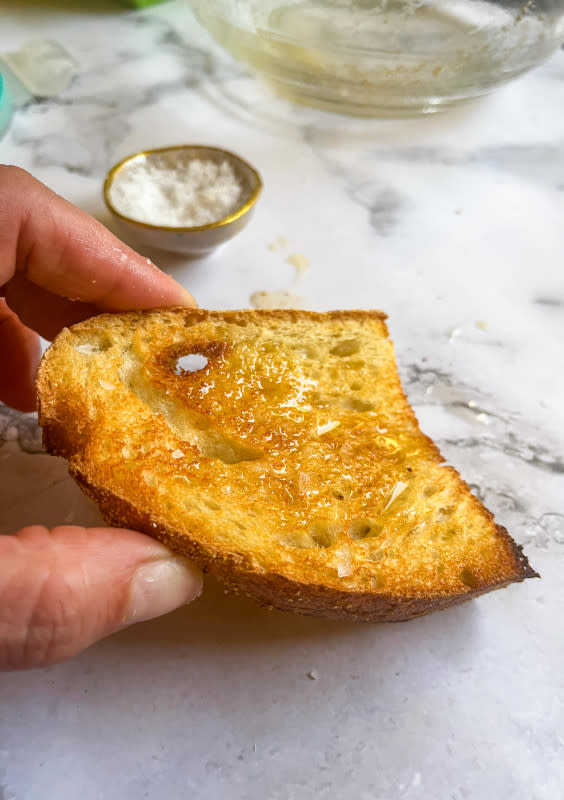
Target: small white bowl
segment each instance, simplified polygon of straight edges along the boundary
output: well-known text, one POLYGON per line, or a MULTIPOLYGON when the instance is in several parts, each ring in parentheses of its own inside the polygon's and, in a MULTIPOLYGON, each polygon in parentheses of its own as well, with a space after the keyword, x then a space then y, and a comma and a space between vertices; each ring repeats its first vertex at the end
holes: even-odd
POLYGON ((262 181, 258 172, 248 163, 232 152, 219 148, 200 145, 183 145, 142 151, 129 156, 119 162, 109 171, 104 183, 104 198, 106 205, 125 234, 140 244, 164 250, 182 253, 192 256, 204 256, 233 237, 246 226, 252 214, 253 209, 262 189, 262 181), (164 162, 171 166, 177 160, 185 163, 187 159, 198 159, 222 163, 228 161, 243 189, 241 205, 227 217, 205 225, 188 227, 154 225, 138 221, 119 212, 111 201, 111 189, 115 182, 119 180, 121 173, 131 167, 135 162, 153 160, 156 164, 164 162))

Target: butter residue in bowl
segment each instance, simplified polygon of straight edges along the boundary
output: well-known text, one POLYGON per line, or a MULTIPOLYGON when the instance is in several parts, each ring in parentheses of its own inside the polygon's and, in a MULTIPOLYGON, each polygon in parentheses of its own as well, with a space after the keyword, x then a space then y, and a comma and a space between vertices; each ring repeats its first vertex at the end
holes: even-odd
POLYGON ((118 213, 135 221, 151 225, 182 228, 205 226, 227 218, 241 206, 243 201, 243 188, 231 164, 226 160, 220 162, 186 156, 186 158, 178 157, 173 160, 140 158, 133 161, 119 172, 111 186, 109 194, 111 202, 118 213))

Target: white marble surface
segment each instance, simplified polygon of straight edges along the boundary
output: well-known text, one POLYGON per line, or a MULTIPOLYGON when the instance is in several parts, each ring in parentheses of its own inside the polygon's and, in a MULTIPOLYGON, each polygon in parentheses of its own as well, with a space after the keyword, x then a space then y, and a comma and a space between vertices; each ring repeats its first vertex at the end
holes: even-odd
MULTIPOLYGON (((137 149, 192 141, 226 146, 252 161, 262 173, 266 188, 252 223, 237 239, 206 261, 188 262, 177 256, 148 253, 187 286, 204 307, 246 307, 256 291, 292 291, 311 309, 374 306, 387 311, 404 385, 425 430, 525 549, 543 579, 509 588, 452 611, 396 626, 350 626, 261 611, 245 600, 227 598, 212 581, 195 605, 112 637, 71 662, 45 670, 0 677, 0 800, 135 800, 160 797, 241 800, 460 800, 511 797, 515 800, 560 800, 564 791, 564 309, 564 51, 540 69, 476 105, 425 120, 370 122, 333 117, 280 102, 224 56, 195 24, 185 3, 176 0, 137 14, 110 2, 38 4, 0 0, 0 47, 8 51, 32 36, 55 37, 76 56, 82 73, 62 97, 21 110, 1 146, 2 160, 24 166, 60 193, 110 224, 101 199, 101 181, 112 163, 137 149), (293 252, 306 256, 311 267, 297 279, 285 258, 293 252), (270 252, 268 244, 283 235, 289 249, 270 252)), ((0 534, 30 523, 97 522, 97 512, 67 478, 65 464, 42 454, 35 421, 0 407, 0 534)))

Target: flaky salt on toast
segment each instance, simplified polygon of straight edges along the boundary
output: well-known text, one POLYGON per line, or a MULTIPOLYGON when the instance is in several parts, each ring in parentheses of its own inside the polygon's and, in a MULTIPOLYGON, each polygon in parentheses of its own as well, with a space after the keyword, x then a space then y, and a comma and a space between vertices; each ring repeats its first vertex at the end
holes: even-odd
POLYGON ((524 554, 422 432, 402 390, 383 313, 363 311, 318 313, 290 310, 225 312, 179 309, 97 316, 63 331, 45 354, 38 377, 39 418, 47 451, 69 459, 71 475, 100 508, 108 524, 136 529, 155 537, 222 580, 230 591, 247 595, 268 606, 325 617, 369 621, 397 621, 428 613, 535 575, 524 554))

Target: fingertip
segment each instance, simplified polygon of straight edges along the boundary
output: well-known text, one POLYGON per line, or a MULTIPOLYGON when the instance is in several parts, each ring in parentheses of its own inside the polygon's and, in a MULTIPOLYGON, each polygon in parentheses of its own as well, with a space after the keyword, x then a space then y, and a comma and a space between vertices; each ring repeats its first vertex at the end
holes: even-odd
POLYGON ((135 251, 131 250, 131 254, 144 275, 148 267, 156 286, 160 294, 160 298, 153 297, 150 305, 144 307, 153 307, 158 303, 164 306, 175 306, 193 308, 198 306, 192 294, 180 283, 151 260, 145 258, 135 251))
POLYGON ((200 570, 182 557, 169 556, 142 565, 136 569, 131 581, 128 602, 123 621, 124 626, 161 616, 179 607, 190 603, 201 595, 203 587, 203 578, 200 570))
POLYGON ((178 284, 180 290, 179 295, 179 305, 183 307, 193 308, 197 308, 198 305, 191 293, 178 284))

